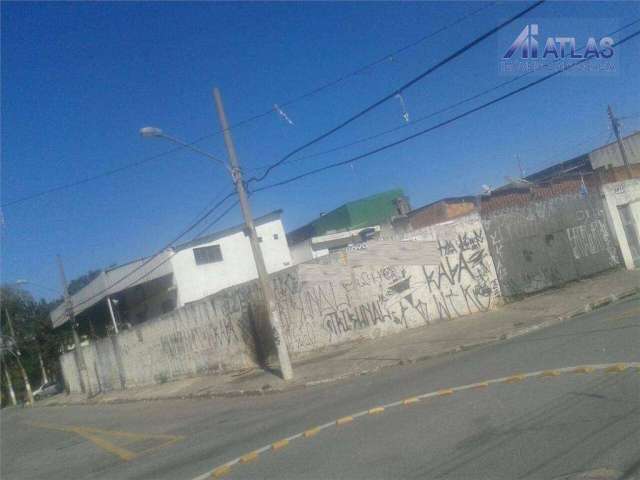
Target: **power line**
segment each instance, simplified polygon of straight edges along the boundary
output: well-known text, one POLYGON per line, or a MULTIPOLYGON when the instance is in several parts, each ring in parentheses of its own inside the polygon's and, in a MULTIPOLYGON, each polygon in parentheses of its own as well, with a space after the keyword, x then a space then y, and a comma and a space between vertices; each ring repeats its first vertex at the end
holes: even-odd
MULTIPOLYGON (((226 195, 213 206, 206 211, 199 219, 192 223, 175 238, 163 247, 155 254, 146 259, 143 263, 119 279, 114 282, 106 288, 91 296, 83 301, 73 305, 75 307, 83 305, 98 297, 100 297, 105 293, 107 293, 110 289, 146 266, 163 252, 172 246, 182 238, 197 227, 228 199, 235 195, 235 190, 226 195)), ((160 265, 164 264, 168 260, 164 260, 160 265)), ((155 271, 156 267, 150 271, 155 271)), ((131 286, 134 282, 128 286, 131 286)))
MULTIPOLYGON (((429 34, 422 37, 387 54, 382 57, 343 75, 334 80, 327 82, 284 102, 277 102, 281 106, 288 106, 310 97, 339 84, 374 67, 387 61, 391 58, 408 50, 494 5, 499 2, 495 1, 460 17, 452 22, 429 34)), ((8 207, 41 197, 49 194, 79 186, 101 178, 107 177, 138 166, 145 164, 181 150, 186 147, 177 147, 126 165, 112 169, 78 180, 45 189, 39 192, 15 199, 1 204, 0 208, 8 207)), ((230 130, 247 124, 276 112, 274 107, 239 121, 229 126, 230 130)), ((202 136, 188 143, 188 145, 193 145, 225 132, 221 129, 213 133, 202 136)))
MULTIPOLYGON (((483 104, 435 125, 394 142, 387 144, 365 153, 342 161, 329 164, 303 173, 278 182, 255 189, 251 192, 255 193, 287 184, 326 170, 346 165, 396 146, 452 123, 526 90, 568 70, 576 66, 591 60, 594 57, 590 57, 569 65, 562 69, 540 78, 493 100, 483 104)), ((633 33, 613 44, 612 47, 618 46, 626 42, 640 34, 640 30, 633 33)))
MULTIPOLYGON (((530 70, 522 74, 480 92, 443 108, 416 119, 410 123, 406 123, 390 129, 326 150, 317 153, 290 159, 282 163, 291 163, 322 156, 360 144, 406 128, 453 109, 464 104, 472 101, 494 91, 521 79, 526 76, 538 71, 536 70, 530 70)), ((639 18, 607 34, 607 36, 611 36, 631 26, 640 22, 639 18)), ((559 58, 541 67, 546 68, 552 67, 554 63, 565 61, 563 58, 559 58)), ((270 165, 263 165, 252 168, 252 170, 260 170, 268 168, 270 165)), ((576 50, 578 52, 585 49, 586 45, 576 50)), ((633 115, 625 117, 622 117, 622 119, 635 117, 633 115)))
POLYGON ((375 102, 368 106, 331 129, 298 147, 267 168, 265 172, 257 178, 253 177, 248 180, 248 183, 253 181, 260 182, 269 175, 272 170, 280 165, 297 153, 327 137, 358 119, 404 91, 438 69, 456 58, 513 22, 545 2, 547 0, 539 0, 532 5, 528 7, 509 19, 501 23, 487 32, 471 41, 442 60, 375 102))

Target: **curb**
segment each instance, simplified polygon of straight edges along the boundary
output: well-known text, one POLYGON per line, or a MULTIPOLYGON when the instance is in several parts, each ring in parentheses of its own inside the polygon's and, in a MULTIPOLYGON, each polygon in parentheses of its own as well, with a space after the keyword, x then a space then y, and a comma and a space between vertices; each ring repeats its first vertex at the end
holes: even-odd
POLYGON ((230 398, 253 396, 261 396, 289 392, 331 383, 359 376, 369 375, 385 369, 406 365, 412 365, 424 361, 446 356, 522 336, 569 320, 640 293, 640 287, 634 287, 596 300, 586 304, 581 308, 531 326, 475 343, 460 345, 439 353, 412 358, 400 359, 396 362, 366 370, 351 372, 323 379, 309 381, 284 388, 277 388, 246 390, 234 390, 222 392, 215 392, 195 393, 183 395, 155 396, 136 398, 123 398, 95 400, 88 399, 76 402, 56 402, 45 405, 35 405, 31 408, 37 407, 41 408, 80 405, 95 405, 118 404, 151 401, 191 399, 230 398))
POLYGON ((615 294, 612 294, 589 303, 585 304, 582 308, 568 312, 565 314, 558 317, 558 320, 565 320, 574 318, 602 307, 619 301, 634 295, 640 292, 640 287, 634 287, 615 294))

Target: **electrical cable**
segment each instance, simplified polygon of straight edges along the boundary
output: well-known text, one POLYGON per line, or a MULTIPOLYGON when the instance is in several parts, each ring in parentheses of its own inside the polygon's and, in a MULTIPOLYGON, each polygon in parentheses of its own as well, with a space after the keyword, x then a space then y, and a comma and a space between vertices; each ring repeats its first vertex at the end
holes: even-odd
MULTIPOLYGON (((591 60, 594 57, 590 57, 569 65, 562 69, 540 78, 493 100, 448 119, 428 128, 403 138, 397 141, 387 144, 365 153, 342 161, 329 164, 294 176, 287 179, 252 190, 252 193, 255 193, 287 184, 317 173, 337 167, 346 165, 396 146, 435 130, 443 127, 508 98, 522 92, 556 76, 576 66, 591 60)), ((633 33, 613 44, 612 47, 618 46, 626 42, 640 34, 640 30, 633 33)))
POLYGON ((250 178, 246 183, 256 182, 260 182, 270 174, 272 170, 280 165, 297 153, 324 139, 358 119, 404 91, 435 71, 461 55, 521 17, 539 6, 547 0, 538 0, 535 3, 468 43, 445 58, 375 102, 361 110, 339 124, 309 141, 293 150, 267 168, 263 174, 257 177, 250 178))
MULTIPOLYGON (((312 154, 287 160, 282 164, 287 164, 318 157, 325 155, 360 144, 409 127, 469 102, 501 88, 537 71, 538 70, 530 70, 522 74, 480 92, 443 108, 413 120, 411 123, 404 123, 398 126, 367 137, 363 138, 326 150, 312 154)), ((606 35, 611 36, 631 26, 640 22, 640 18, 635 20, 606 35)), ((554 63, 565 61, 561 57, 541 67, 546 68, 552 67, 554 63)), ((268 168, 270 164, 250 168, 249 170, 262 170, 268 168)), ((585 49, 586 45, 576 50, 577 53, 585 49)), ((633 116, 621 117, 621 119, 634 117, 633 116)))

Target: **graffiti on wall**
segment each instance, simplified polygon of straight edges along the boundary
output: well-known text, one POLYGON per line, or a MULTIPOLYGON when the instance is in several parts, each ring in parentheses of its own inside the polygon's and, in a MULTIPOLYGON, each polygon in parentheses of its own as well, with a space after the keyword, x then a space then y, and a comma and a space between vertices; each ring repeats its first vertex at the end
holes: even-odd
MULTIPOLYGON (((387 331, 414 327, 489 309, 501 294, 482 228, 477 220, 468 225, 463 223, 452 230, 458 230, 453 237, 449 236, 452 229, 431 232, 431 237, 436 239, 440 256, 436 265, 367 265, 347 267, 330 266, 324 273, 321 265, 300 268, 274 278, 273 285, 287 343, 292 351, 302 351, 360 336, 381 335, 387 331)), ((423 232, 413 238, 419 239, 425 236, 423 232)), ((388 251, 391 258, 395 251, 388 251)))

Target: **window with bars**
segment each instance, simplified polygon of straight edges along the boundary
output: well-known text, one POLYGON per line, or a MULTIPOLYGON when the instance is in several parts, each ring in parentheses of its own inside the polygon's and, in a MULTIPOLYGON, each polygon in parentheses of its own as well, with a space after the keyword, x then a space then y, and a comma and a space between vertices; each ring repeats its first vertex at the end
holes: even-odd
POLYGON ((213 245, 205 247, 198 248, 194 248, 193 251, 196 264, 199 265, 220 262, 223 260, 221 249, 219 245, 213 245))

